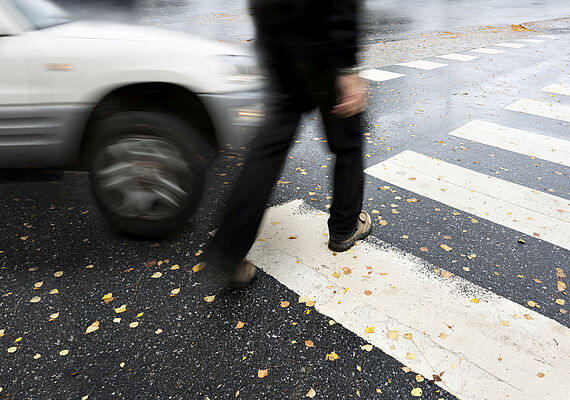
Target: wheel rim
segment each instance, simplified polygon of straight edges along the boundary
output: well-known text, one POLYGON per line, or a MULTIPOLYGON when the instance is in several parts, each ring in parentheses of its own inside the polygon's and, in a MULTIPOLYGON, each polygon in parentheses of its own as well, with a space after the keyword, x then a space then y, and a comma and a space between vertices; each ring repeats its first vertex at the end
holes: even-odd
POLYGON ((191 181, 194 173, 190 165, 175 144, 163 138, 138 136, 131 136, 122 138, 105 145, 95 158, 93 171, 95 188, 98 196, 110 210, 123 217, 150 220, 157 220, 172 217, 179 213, 188 202, 191 192, 191 181))

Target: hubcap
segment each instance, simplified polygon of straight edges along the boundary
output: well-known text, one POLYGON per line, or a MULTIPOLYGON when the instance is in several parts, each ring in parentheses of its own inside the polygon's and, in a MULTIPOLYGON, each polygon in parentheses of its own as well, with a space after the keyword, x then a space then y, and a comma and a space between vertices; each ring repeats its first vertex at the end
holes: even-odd
POLYGON ((123 217, 150 220, 166 219, 175 215, 185 206, 189 198, 190 182, 193 176, 192 169, 180 150, 171 142, 165 139, 154 137, 133 136, 122 138, 106 146, 96 157, 94 165, 94 183, 100 199, 115 213, 123 217))

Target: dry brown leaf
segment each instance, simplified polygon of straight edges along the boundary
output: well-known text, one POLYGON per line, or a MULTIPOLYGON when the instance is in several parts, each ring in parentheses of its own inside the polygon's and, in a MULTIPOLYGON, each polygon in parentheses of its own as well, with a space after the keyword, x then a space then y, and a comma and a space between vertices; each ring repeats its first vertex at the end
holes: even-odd
POLYGON ((541 372, 539 372, 538 374, 537 372, 537 377, 542 378, 544 378, 545 374, 541 372))
POLYGON ((314 347, 314 344, 312 340, 307 340, 304 342, 306 347, 314 347))
POLYGON ((445 278, 449 278, 453 276, 453 273, 450 272, 446 270, 442 270, 441 275, 441 276, 445 278))
POLYGON ((369 290, 365 290, 364 293, 365 295, 369 296, 373 293, 369 290))
POLYGON ((312 388, 310 388, 310 389, 307 393, 305 397, 310 398, 314 398, 316 395, 316 391, 312 388))
POLYGON ((288 307, 291 304, 287 301, 281 301, 280 304, 281 307, 284 308, 288 307))
POLYGON ((438 337, 441 339, 445 339, 449 336, 448 335, 442 332, 443 333, 440 333, 438 337))
POLYGON ((259 369, 261 370, 258 370, 258 378, 264 378, 268 376, 268 371, 267 369, 263 370, 259 369))
POLYGON ((566 276, 562 269, 562 268, 557 267, 556 270, 556 276, 561 278, 565 278, 566 276))
POLYGON ((240 329, 244 327, 245 323, 241 321, 238 320, 237 325, 236 323, 235 329, 240 329))
POLYGON ((345 267, 341 268, 343 269, 343 273, 346 275, 348 275, 352 273, 351 269, 347 267, 345 267))

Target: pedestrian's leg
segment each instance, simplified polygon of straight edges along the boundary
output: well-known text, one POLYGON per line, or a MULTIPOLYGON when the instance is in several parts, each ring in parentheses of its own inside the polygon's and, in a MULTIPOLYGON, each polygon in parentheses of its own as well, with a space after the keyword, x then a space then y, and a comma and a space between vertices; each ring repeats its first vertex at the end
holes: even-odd
POLYGON ((207 262, 230 274, 234 273, 253 244, 274 184, 280 172, 300 118, 300 112, 280 109, 268 117, 266 122, 250 146, 245 165, 229 198, 223 220, 214 238, 207 248, 205 255, 207 262))

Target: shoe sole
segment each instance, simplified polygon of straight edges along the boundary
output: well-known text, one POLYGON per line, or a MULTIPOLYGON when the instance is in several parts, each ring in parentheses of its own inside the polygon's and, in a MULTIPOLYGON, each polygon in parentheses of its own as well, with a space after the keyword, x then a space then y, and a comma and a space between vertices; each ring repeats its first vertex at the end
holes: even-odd
POLYGON ((333 243, 329 241, 328 248, 333 251, 338 252, 343 252, 348 250, 354 246, 357 240, 361 240, 365 238, 370 235, 371 231, 371 228, 367 231, 355 236, 351 241, 345 243, 339 244, 341 243, 333 243))

